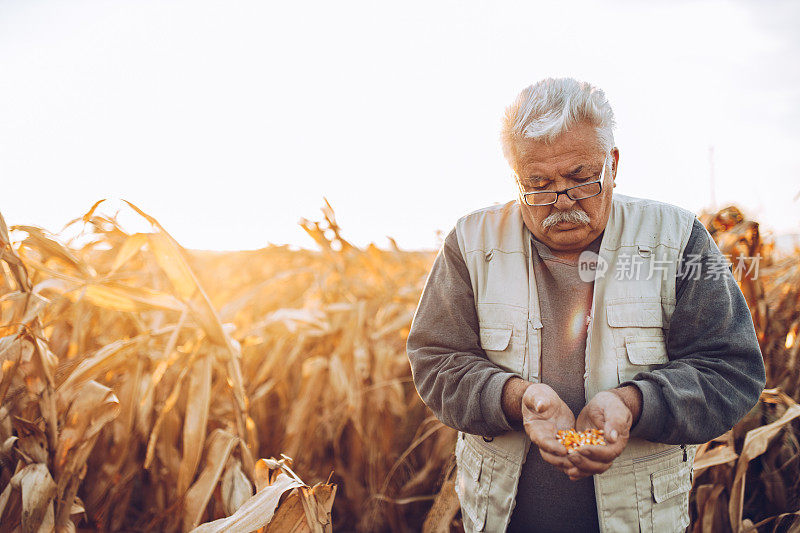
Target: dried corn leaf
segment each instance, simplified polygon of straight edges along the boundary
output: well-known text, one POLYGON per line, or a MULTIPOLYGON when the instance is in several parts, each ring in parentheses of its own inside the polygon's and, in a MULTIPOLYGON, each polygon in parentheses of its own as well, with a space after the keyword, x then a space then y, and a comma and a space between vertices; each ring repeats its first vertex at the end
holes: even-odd
POLYGON ((273 481, 270 474, 272 469, 278 467, 273 464, 272 465, 265 459, 259 459, 254 466, 254 473, 253 478, 255 486, 256 492, 260 491, 264 488, 270 485, 273 481))
MULTIPOLYGON (((57 363, 57 359, 44 342, 39 337, 35 337, 28 332, 24 338, 31 344, 33 349, 32 360, 40 375, 44 376, 47 386, 43 393, 48 396, 48 403, 51 399, 52 389, 54 386, 54 373, 57 363)), ((50 414, 54 415, 56 413, 42 413, 47 421, 50 414)), ((32 331, 37 331, 39 327, 34 327, 32 331)), ((48 409, 54 409, 54 406, 48 406, 48 409)))
POLYGON ((25 361, 29 361, 33 351, 33 347, 31 343, 19 340, 13 336, 0 339, 0 369, 2 373, 0 380, 0 406, 4 402, 7 393, 17 373, 18 368, 21 362, 25 361))
POLYGON ((150 246, 159 265, 165 273, 175 289, 179 297, 185 300, 191 300, 198 288, 197 283, 191 270, 184 258, 184 253, 178 244, 165 232, 161 232, 147 235, 150 246))
POLYGON ((220 484, 223 508, 226 514, 230 516, 245 502, 253 495, 253 488, 249 480, 242 470, 241 463, 238 459, 229 458, 227 465, 220 484))
POLYGON ((232 515, 226 518, 207 523, 193 530, 193 533, 249 533, 263 527, 271 521, 281 497, 286 491, 302 486, 300 482, 281 472, 272 484, 265 486, 249 499, 232 515))
POLYGON ((265 529, 265 533, 295 532, 300 533, 330 533, 332 529, 331 511, 336 492, 336 487, 328 484, 318 484, 311 488, 301 486, 291 492, 287 498, 283 501, 270 522, 265 529))
POLYGON ((0 494, 0 518, 2 518, 10 498, 11 497, 12 487, 10 483, 8 483, 0 494))
POLYGON ((772 439, 789 423, 800 415, 800 406, 792 400, 790 404, 782 416, 774 422, 752 430, 747 433, 737 466, 734 480, 731 489, 731 499, 729 505, 729 517, 734 531, 738 531, 741 526, 744 503, 745 475, 750 461, 764 453, 772 439))
POLYGON ((170 294, 144 287, 133 287, 110 281, 87 283, 71 276, 62 275, 57 278, 51 278, 38 283, 33 290, 38 293, 48 290, 62 294, 74 302, 85 301, 104 309, 126 312, 137 313, 162 310, 175 311, 181 311, 185 309, 185 304, 170 294))
POLYGON ((186 493, 183 517, 183 530, 187 532, 199 524, 211 495, 221 476, 223 469, 232 450, 237 441, 237 437, 221 429, 217 429, 212 432, 208 444, 205 457, 205 466, 195 482, 186 493))
MULTIPOLYGON (((188 367, 181 370, 169 395, 162 405, 155 423, 149 437, 145 459, 143 466, 145 469, 149 469, 153 460, 159 435, 163 424, 177 403, 179 398, 183 381, 188 372, 188 367)), ((168 461, 167 464, 173 464, 168 461)))
POLYGON ((28 238, 23 242, 29 247, 34 248, 51 256, 56 257, 65 263, 77 269, 85 278, 92 278, 96 276, 96 272, 82 260, 75 256, 73 252, 57 241, 47 236, 41 228, 30 226, 18 225, 20 226, 13 226, 11 230, 20 230, 28 233, 28 238))
POLYGON ((109 274, 113 274, 123 265, 136 255, 148 241, 148 235, 143 233, 135 233, 127 237, 125 241, 118 251, 113 263, 112 263, 109 274))
POLYGON ((196 314, 199 322, 211 340, 219 345, 230 346, 230 339, 225 333, 217 314, 205 292, 186 261, 184 250, 179 245, 154 218, 146 214, 130 202, 125 202, 159 229, 159 232, 148 236, 150 245, 157 262, 167 276, 180 297, 188 302, 196 294, 200 294, 200 303, 191 307, 196 314))
POLYGON ((41 463, 28 464, 11 478, 10 486, 21 491, 22 501, 22 531, 27 532, 48 532, 54 529, 54 516, 53 499, 56 493, 56 486, 46 465, 41 463))
POLYGON ((118 422, 112 426, 114 440, 117 444, 115 452, 118 458, 114 469, 118 471, 129 449, 129 444, 135 437, 133 430, 140 398, 145 363, 142 358, 137 358, 131 377, 119 388, 120 410, 118 422))
POLYGON ((0 447, 0 467, 9 472, 13 471, 16 460, 13 454, 13 451, 19 439, 19 437, 13 435, 8 437, 7 437, 0 447))
POLYGON ((314 488, 299 487, 296 491, 300 498, 305 515, 306 523, 314 533, 330 533, 332 529, 331 511, 336 491, 335 486, 318 484, 314 488))
POLYGON ((4 219, 0 213, 0 260, 4 261, 8 266, 16 284, 15 290, 26 291, 30 289, 30 283, 25 265, 12 247, 7 226, 4 219))
POLYGON ((425 519, 422 529, 423 533, 449 533, 451 524, 460 510, 460 503, 457 495, 455 491, 455 468, 448 477, 443 484, 442 487, 425 519))
POLYGON ((51 301, 39 295, 32 292, 22 292, 16 291, 5 294, 0 299, 0 309, 2 312, 1 322, 3 326, 30 324, 46 307, 51 301))
POLYGON ((212 366, 212 359, 210 355, 206 355, 194 363, 189 379, 188 395, 183 430, 183 453, 178 473, 177 486, 178 494, 182 495, 188 488, 193 479, 202 454, 207 428, 211 390, 212 366))
POLYGON ((699 475, 704 470, 713 466, 729 463, 736 460, 739 456, 732 447, 726 446, 719 446, 703 454, 700 458, 695 460, 693 468, 694 468, 695 475, 699 475))
POLYGON ((71 397, 75 390, 82 386, 86 382, 97 379, 111 369, 120 365, 128 349, 143 341, 138 338, 129 339, 116 341, 100 349, 92 356, 81 361, 77 367, 57 389, 57 400, 61 410, 66 408, 66 403, 71 397))
POLYGON ((72 398, 63 426, 56 451, 54 470, 58 481, 58 505, 55 520, 59 530, 69 527, 71 511, 79 488, 85 474, 87 461, 94 448, 101 430, 119 415, 119 401, 111 389, 91 380, 82 386, 72 398))
POLYGON ((19 437, 14 444, 17 453, 24 459, 26 463, 38 463, 47 464, 48 460, 48 455, 47 438, 45 432, 40 428, 38 424, 15 416, 13 420, 14 429, 19 437))
POLYGON ((718 485, 713 487, 705 501, 703 507, 703 512, 701 524, 701 529, 703 533, 714 533, 720 531, 720 525, 719 513, 717 513, 717 503, 725 488, 725 485, 718 485))
POLYGON ((94 213, 100 204, 105 201, 105 199, 101 199, 101 200, 96 201, 91 207, 81 218, 84 222, 89 222, 91 219, 94 213))
POLYGON ((73 292, 67 294, 71 298, 76 299, 80 296, 95 305, 106 309, 127 312, 141 312, 155 310, 182 311, 185 307, 181 302, 172 296, 155 290, 130 287, 109 282, 104 284, 92 284, 83 286, 78 296, 73 292))
POLYGON ((61 428, 58 444, 54 459, 55 470, 60 480, 66 480, 66 476, 61 475, 64 469, 74 473, 82 466, 79 462, 80 456, 76 449, 91 443, 106 424, 118 416, 119 412, 119 400, 111 389, 95 381, 89 381, 73 393, 72 397, 65 399, 69 404, 61 428))

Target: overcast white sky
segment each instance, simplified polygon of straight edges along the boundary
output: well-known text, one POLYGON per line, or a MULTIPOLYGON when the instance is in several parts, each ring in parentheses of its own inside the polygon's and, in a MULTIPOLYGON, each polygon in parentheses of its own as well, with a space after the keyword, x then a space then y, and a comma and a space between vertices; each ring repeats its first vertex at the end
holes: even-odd
POLYGON ((605 90, 617 115, 616 141, 622 152, 616 192, 665 200, 696 211, 710 204, 709 147, 714 145, 717 204, 737 203, 766 227, 783 233, 800 231, 800 12, 800 3, 791 1, 605 2, 403 2, 88 1, 0 0, 0 210, 9 224, 34 224, 56 231, 101 198, 126 198, 154 216, 187 248, 248 249, 275 243, 315 246, 296 223, 300 217, 318 218, 323 195, 332 203, 345 235, 358 244, 385 244, 389 235, 405 248, 436 247, 436 230, 448 231, 458 217, 474 209, 510 199, 515 189, 498 143, 499 120, 505 107, 523 87, 543 77, 568 75, 593 82, 605 90))

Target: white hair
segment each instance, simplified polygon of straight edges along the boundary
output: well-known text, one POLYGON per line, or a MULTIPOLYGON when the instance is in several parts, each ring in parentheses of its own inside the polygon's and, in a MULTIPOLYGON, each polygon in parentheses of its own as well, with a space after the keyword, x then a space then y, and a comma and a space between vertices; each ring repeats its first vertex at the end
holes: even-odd
POLYGON ((538 140, 548 143, 552 142, 558 135, 567 131, 576 123, 587 122, 596 128, 598 144, 608 154, 614 146, 613 128, 615 124, 613 111, 602 90, 586 82, 580 82, 572 78, 549 78, 540 81, 524 89, 510 106, 506 109, 501 130, 501 139, 504 156, 511 165, 515 156, 515 143, 523 138, 538 140))

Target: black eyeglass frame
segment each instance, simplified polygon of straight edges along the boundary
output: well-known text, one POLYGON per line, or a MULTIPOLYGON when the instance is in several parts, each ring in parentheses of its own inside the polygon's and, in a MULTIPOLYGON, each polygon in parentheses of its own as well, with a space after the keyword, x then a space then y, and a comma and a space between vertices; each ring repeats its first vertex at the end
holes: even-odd
POLYGON ((552 205, 556 203, 561 194, 565 194, 570 200, 577 201, 594 197, 602 193, 603 187, 602 183, 605 176, 607 157, 604 160, 601 172, 598 180, 577 185, 558 191, 538 191, 524 192, 520 183, 517 181, 524 203, 529 206, 534 207, 552 205), (599 190, 597 193, 587 196, 579 198, 573 198, 569 191, 578 188, 593 184, 599 184, 599 190), (536 195, 537 194, 556 194, 555 198, 552 202, 544 203, 530 203, 527 197, 536 195))

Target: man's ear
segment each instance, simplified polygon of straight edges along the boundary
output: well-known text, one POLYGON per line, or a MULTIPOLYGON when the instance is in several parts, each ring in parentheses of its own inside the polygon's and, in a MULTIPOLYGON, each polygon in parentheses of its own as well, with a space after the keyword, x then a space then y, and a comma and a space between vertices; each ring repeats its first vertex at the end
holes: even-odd
POLYGON ((612 161, 612 165, 611 170, 613 187, 616 187, 616 183, 615 179, 617 174, 619 159, 619 149, 615 146, 611 151, 612 161))

